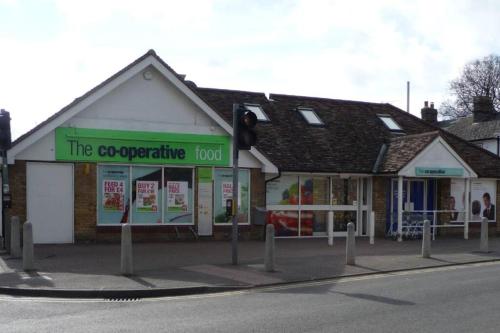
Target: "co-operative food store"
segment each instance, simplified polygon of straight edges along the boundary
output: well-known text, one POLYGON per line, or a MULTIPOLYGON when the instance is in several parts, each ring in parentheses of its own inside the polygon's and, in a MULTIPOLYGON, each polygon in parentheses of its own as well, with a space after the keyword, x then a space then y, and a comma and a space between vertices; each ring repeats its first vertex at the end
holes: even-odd
MULTIPOLYGON (((497 157, 389 104, 351 101, 198 87, 173 70, 151 50, 16 140, 8 152, 9 176, 12 204, 6 216, 16 215, 33 222, 35 243, 66 243, 118 239, 121 223, 131 223, 136 240, 160 240, 196 237, 223 239, 229 237, 231 228, 225 215, 225 200, 232 196, 231 145, 232 104, 240 103, 256 113, 259 120, 257 127, 258 143, 253 149, 240 154, 239 213, 241 238, 259 238, 262 233, 262 211, 266 211, 266 222, 275 224, 278 237, 325 237, 329 212, 333 212, 335 234, 343 235, 348 221, 355 222, 357 236, 367 235, 372 210, 375 214, 375 228, 377 236, 406 231, 403 224, 426 217, 437 224, 463 227, 485 212, 495 211, 500 164, 497 157)), ((422 112, 432 115, 436 110, 426 105, 422 112)), ((492 229, 497 216, 489 214, 492 229)))

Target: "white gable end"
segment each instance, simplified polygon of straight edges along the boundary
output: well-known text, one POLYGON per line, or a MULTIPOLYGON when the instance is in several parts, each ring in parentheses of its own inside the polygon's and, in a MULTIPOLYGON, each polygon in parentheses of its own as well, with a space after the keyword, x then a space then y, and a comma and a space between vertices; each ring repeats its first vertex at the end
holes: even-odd
POLYGON ((438 137, 430 144, 402 169, 400 171, 397 175, 408 177, 419 177, 416 173, 416 168, 452 170, 459 169, 463 170, 462 176, 453 176, 453 178, 477 178, 477 174, 472 169, 441 137, 438 137))

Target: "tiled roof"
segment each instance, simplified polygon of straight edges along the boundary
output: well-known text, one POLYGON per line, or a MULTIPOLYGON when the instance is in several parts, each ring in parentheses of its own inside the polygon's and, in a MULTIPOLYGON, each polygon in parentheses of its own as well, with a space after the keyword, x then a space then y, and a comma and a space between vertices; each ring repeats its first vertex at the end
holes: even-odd
POLYGON ((13 145, 23 140, 147 57, 152 56, 181 80, 227 122, 232 125, 232 103, 251 103, 260 104, 271 121, 259 123, 257 127, 258 140, 257 149, 282 171, 303 172, 352 173, 372 173, 376 161, 382 146, 386 144, 388 149, 379 168, 379 172, 396 172, 439 133, 474 170, 481 177, 500 178, 500 159, 495 155, 459 138, 389 104, 275 94, 271 94, 268 100, 264 93, 208 88, 199 88, 185 81, 183 76, 178 74, 163 61, 154 51, 150 50, 131 64, 80 97, 16 140, 13 145), (297 111, 297 107, 308 107, 313 109, 323 122, 324 126, 309 125, 297 111), (377 116, 381 114, 389 115, 404 129, 402 133, 391 132, 377 116))
POLYGON ((452 120, 448 120, 439 122, 439 126, 444 129, 464 139, 469 141, 480 140, 495 138, 500 132, 500 112, 494 120, 484 121, 474 123, 472 115, 452 120))
POLYGON ((377 172, 384 173, 396 173, 412 160, 414 158, 429 144, 437 137, 439 136, 439 131, 433 131, 431 132, 427 132, 420 134, 405 136, 391 139, 387 147, 387 152, 386 150, 384 161, 379 168, 377 172))

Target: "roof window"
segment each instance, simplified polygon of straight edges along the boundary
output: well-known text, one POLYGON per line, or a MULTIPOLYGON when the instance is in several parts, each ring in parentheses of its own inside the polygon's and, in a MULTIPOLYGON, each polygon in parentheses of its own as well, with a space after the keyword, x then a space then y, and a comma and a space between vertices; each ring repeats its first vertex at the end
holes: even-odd
POLYGON ((388 129, 392 131, 402 131, 402 129, 390 115, 378 115, 378 116, 383 122, 388 129))
POLYGON ((258 121, 261 121, 266 122, 270 121, 269 117, 267 115, 259 104, 245 104, 245 108, 248 110, 253 112, 256 116, 258 121))
POLYGON ((298 110, 306 121, 311 125, 324 125, 323 121, 322 121, 313 109, 309 108, 299 107, 298 110))

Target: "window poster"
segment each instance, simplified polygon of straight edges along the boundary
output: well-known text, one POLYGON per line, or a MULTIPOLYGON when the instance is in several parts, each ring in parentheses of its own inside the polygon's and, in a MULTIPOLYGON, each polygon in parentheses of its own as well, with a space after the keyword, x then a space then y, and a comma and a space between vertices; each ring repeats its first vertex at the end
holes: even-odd
POLYGON ((123 212, 125 207, 124 200, 124 196, 125 182, 122 180, 118 180, 104 179, 103 184, 103 207, 104 211, 111 212, 123 212))
POLYGON ((189 201, 188 182, 186 181, 167 181, 167 208, 168 212, 187 212, 188 210, 189 201))
POLYGON ((158 212, 158 181, 148 181, 136 180, 136 192, 137 196, 136 203, 136 210, 139 212, 158 212))
MULTIPOLYGON (((226 215, 226 199, 232 199, 233 190, 232 187, 232 169, 216 169, 214 173, 214 223, 218 224, 221 223, 232 223, 226 215)), ((250 195, 249 191, 250 187, 250 176, 248 170, 242 169, 239 172, 238 210, 238 223, 244 224, 249 222, 249 217, 250 195)))
MULTIPOLYGON (((232 181, 230 182, 222 182, 221 187, 222 196, 222 200, 221 203, 223 207, 226 207, 226 203, 228 199, 232 199, 233 197, 233 193, 232 189, 233 185, 232 181)), ((241 208, 241 203, 242 185, 240 181, 239 185, 238 198, 238 207, 241 208)))
POLYGON ((496 180, 483 180, 479 179, 471 181, 471 221, 480 221, 482 217, 486 217, 490 221, 496 221, 496 211, 495 207, 496 199, 496 180))
POLYGON ((130 188, 129 184, 130 180, 130 170, 128 166, 103 165, 98 167, 98 196, 97 203, 98 219, 97 224, 117 224, 130 222, 129 210, 130 188))
MULTIPOLYGON (((475 222, 480 221, 482 217, 487 217, 489 221, 496 221, 496 209, 495 205, 496 201, 496 180, 477 179, 471 181, 471 193, 470 220, 475 222)), ((450 221, 464 222, 465 200, 465 184, 463 179, 451 179, 450 195, 447 200, 447 205, 446 209, 451 211, 450 213, 450 221)))
POLYGON ((266 201, 267 205, 298 205, 299 201, 299 196, 298 177, 296 176, 282 175, 282 176, 268 183, 266 189, 266 201))

